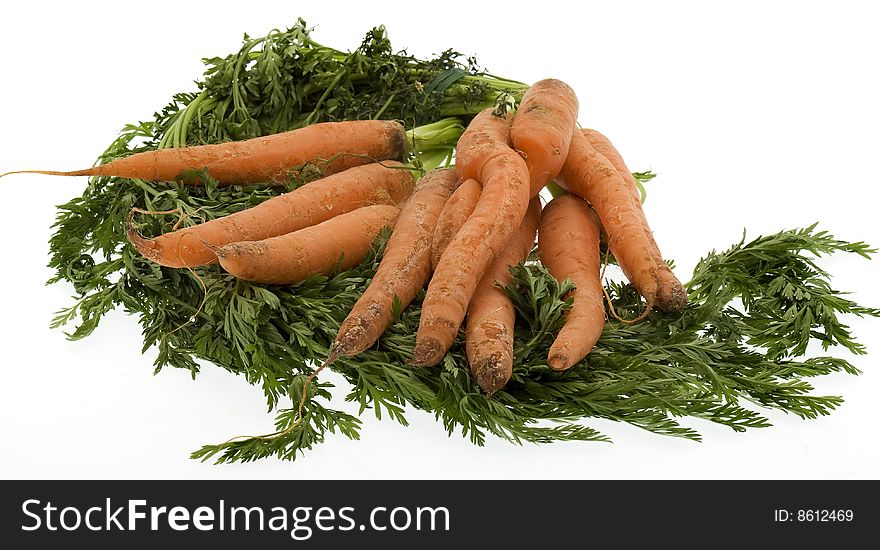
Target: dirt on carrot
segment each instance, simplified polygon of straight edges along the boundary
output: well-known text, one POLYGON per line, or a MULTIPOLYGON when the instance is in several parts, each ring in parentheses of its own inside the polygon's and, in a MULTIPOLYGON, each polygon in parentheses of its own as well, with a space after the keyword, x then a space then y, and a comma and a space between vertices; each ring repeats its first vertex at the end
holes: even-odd
MULTIPOLYGON (((665 311, 677 311, 683 308, 687 299, 685 290, 680 282, 668 267, 661 255, 652 233, 647 232, 652 244, 652 255, 657 268, 658 288, 656 300, 659 308, 665 311)), ((612 164, 617 171, 628 183, 630 192, 636 202, 641 202, 637 184, 621 155, 608 138, 596 130, 588 129, 581 129, 582 133, 593 147, 612 164)))
POLYGON ((574 131, 568 157, 560 173, 559 182, 569 191, 587 200, 596 212, 608 237, 608 246, 626 276, 646 300, 644 312, 637 318, 628 321, 633 322, 643 319, 654 305, 664 307, 668 311, 678 311, 685 305, 686 295, 681 285, 664 262, 659 263, 654 259, 661 256, 644 214, 641 203, 631 190, 631 186, 606 158, 597 152, 580 131, 574 131), (660 294, 671 297, 660 302, 657 298, 660 294))
POLYGON ((330 357, 356 355, 373 345, 390 324, 395 303, 401 310, 406 308, 424 286, 431 274, 431 251, 435 226, 445 204, 461 181, 453 167, 431 171, 420 180, 412 196, 401 211, 374 277, 341 325, 330 351, 330 357))
POLYGON ((639 194, 638 186, 629 169, 624 162, 620 154, 607 137, 595 130, 583 127, 580 131, 594 149, 607 160, 612 164, 615 169, 630 185, 629 190, 635 199, 641 202, 641 198, 639 194))
POLYGON ((410 364, 417 366, 432 366, 440 362, 452 344, 466 313, 468 305, 479 281, 522 221, 528 207, 529 197, 529 182, 528 169, 524 161, 509 145, 510 114, 487 109, 476 116, 459 140, 457 148, 457 169, 461 178, 474 178, 482 183, 483 191, 473 212, 445 250, 429 284, 423 304, 414 352, 410 364))
POLYGON ((536 197, 531 200, 525 216, 520 226, 514 233, 499 256, 494 261, 480 281, 468 306, 466 322, 465 349, 472 375, 482 390, 489 396, 504 387, 511 377, 513 365, 515 308, 503 288, 511 283, 510 267, 523 262, 533 247, 541 213, 540 199, 536 197))

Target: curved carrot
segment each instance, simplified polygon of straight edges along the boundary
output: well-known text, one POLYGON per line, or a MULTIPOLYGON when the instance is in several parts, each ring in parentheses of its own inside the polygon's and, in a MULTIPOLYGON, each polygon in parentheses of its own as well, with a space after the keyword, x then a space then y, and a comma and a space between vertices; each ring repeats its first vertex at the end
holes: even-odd
POLYGON ((600 231, 595 215, 585 201, 574 195, 564 195, 554 199, 545 207, 539 229, 538 246, 541 262, 558 281, 569 279, 577 287, 569 294, 573 300, 572 307, 565 315, 565 322, 548 352, 548 365, 555 370, 565 370, 576 364, 589 354, 601 335, 604 326, 605 312, 600 275, 599 243, 600 231))
POLYGON ((32 173, 67 176, 116 176, 146 180, 167 181, 178 179, 186 183, 199 183, 197 178, 185 176, 186 171, 206 169, 209 175, 222 184, 268 183, 281 184, 289 182, 291 173, 311 162, 325 174, 340 172, 352 167, 383 160, 402 160, 407 150, 407 141, 403 126, 395 121, 364 120, 320 123, 282 133, 234 142, 157 150, 134 154, 88 169, 65 172, 34 170, 17 171, 7 173, 32 173))
POLYGON ((579 105, 574 91, 564 82, 554 79, 546 79, 534 83, 526 92, 513 119, 510 133, 513 146, 523 153, 530 172, 530 195, 535 197, 547 183, 557 176, 567 156, 572 134, 576 126, 579 105))
MULTIPOLYGON (((658 289, 656 298, 657 306, 664 311, 677 311, 683 308, 687 299, 687 294, 682 284, 675 276, 662 257, 651 232, 647 230, 646 235, 650 241, 652 254, 657 268, 658 289)), ((593 148, 610 162, 627 183, 630 193, 636 202, 641 203, 641 200, 636 182, 617 149, 613 145, 608 138, 596 130, 582 129, 582 133, 593 148)), ((644 227, 648 227, 646 220, 644 227)))
POLYGON ((500 156, 508 156, 512 151, 510 141, 510 128, 512 116, 509 112, 497 113, 491 108, 484 110, 477 114, 460 137, 457 144, 455 155, 456 169, 460 178, 464 180, 474 179, 482 183, 486 180, 484 172, 490 161, 500 156))
POLYGON ((438 364, 452 344, 465 315, 468 304, 479 281, 522 221, 529 203, 529 182, 528 169, 523 160, 509 145, 509 114, 496 115, 490 108, 477 114, 459 140, 457 147, 457 170, 462 178, 474 178, 482 183, 483 191, 474 211, 445 250, 429 284, 424 301, 411 364, 415 366, 430 366, 438 364))
POLYGON ((361 208, 335 217, 316 225, 283 235, 259 241, 250 241, 231 243, 217 249, 216 253, 222 267, 233 276, 249 281, 271 284, 291 284, 316 274, 329 275, 337 271, 350 268, 360 263, 369 251, 376 236, 383 227, 393 226, 399 212, 398 207, 387 205, 375 205, 361 208))
POLYGON ((518 264, 525 260, 533 246, 541 212, 540 199, 532 199, 522 223, 479 282, 468 307, 466 325, 466 353, 472 374, 483 391, 490 395, 505 386, 512 373, 515 312, 513 303, 502 288, 511 282, 510 267, 518 264))
POLYGON ((592 129, 582 128, 580 131, 595 150, 609 161, 620 174, 629 184, 629 189, 635 198, 641 202, 641 197, 638 190, 638 186, 630 171, 617 150, 611 143, 606 136, 597 131, 592 129))
POLYGON ((401 211, 378 268, 369 285, 341 325, 330 352, 331 360, 340 355, 349 356, 358 354, 373 345, 390 324, 395 298, 401 308, 406 308, 423 287, 431 272, 431 249, 435 225, 444 205, 460 181, 453 168, 434 170, 420 180, 412 196, 401 211))
MULTIPOLYGON (((571 192, 589 201, 598 215, 608 236, 607 241, 612 253, 626 276, 646 300, 645 312, 637 320, 643 318, 654 305, 660 305, 657 300, 662 276, 657 274, 662 270, 669 270, 665 263, 661 266, 654 260, 661 255, 653 239, 639 200, 631 193, 629 184, 606 158, 597 152, 582 133, 574 131, 568 157, 560 173, 559 182, 571 192)), ((684 303, 669 302, 664 304, 670 312, 679 309, 684 303)))
POLYGON ((413 179, 411 172, 394 160, 381 164, 375 163, 353 168, 304 185, 290 192, 274 197, 248 209, 194 226, 167 233, 151 239, 143 238, 129 223, 128 238, 139 252, 150 260, 168 267, 193 267, 217 262, 216 248, 233 242, 257 241, 289 233, 322 222, 340 214, 373 204, 400 204, 412 193, 413 179))
POLYGON ((483 188, 476 179, 468 179, 462 183, 449 198, 439 216, 433 236, 432 253, 432 270, 436 268, 443 253, 451 241, 473 211, 478 201, 483 188))

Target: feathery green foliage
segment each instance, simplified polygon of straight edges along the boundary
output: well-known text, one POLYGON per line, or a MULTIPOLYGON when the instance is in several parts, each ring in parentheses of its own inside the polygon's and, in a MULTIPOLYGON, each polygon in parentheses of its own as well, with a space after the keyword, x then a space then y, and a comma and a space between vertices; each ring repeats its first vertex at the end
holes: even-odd
POLYGON ((407 127, 415 127, 449 117, 459 117, 464 123, 481 110, 493 106, 500 97, 507 95, 518 101, 527 88, 527 84, 493 76, 481 70, 473 58, 462 59, 463 55, 449 48, 431 59, 418 59, 402 51, 395 51, 383 26, 369 30, 358 48, 349 53, 320 44, 312 39, 311 30, 301 18, 293 27, 254 39, 245 34, 241 50, 230 55, 205 59, 207 67, 204 80, 197 83, 200 92, 178 94, 156 117, 147 146, 162 148, 236 140, 294 129, 316 122, 363 119, 395 119, 403 121, 407 127))

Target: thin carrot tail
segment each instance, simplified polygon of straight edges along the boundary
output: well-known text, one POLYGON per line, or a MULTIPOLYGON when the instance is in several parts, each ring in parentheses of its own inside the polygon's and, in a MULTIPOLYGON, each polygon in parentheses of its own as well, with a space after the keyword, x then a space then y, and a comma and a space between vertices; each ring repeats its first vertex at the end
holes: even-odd
POLYGON ((351 346, 347 342, 336 340, 331 347, 328 354, 328 358, 325 361, 328 365, 332 363, 338 358, 344 356, 349 357, 356 354, 351 352, 351 346))
POLYGON ((10 175, 21 174, 36 174, 62 176, 88 176, 97 175, 94 168, 89 169, 72 171, 60 171, 38 170, 26 170, 12 171, 0 174, 0 178, 10 175))
POLYGON ((161 254, 155 242, 141 235, 135 227, 133 222, 134 214, 141 210, 133 207, 128 214, 126 224, 126 234, 128 239, 140 254, 149 259, 158 263, 161 254))
POLYGON ((303 385, 302 395, 296 410, 296 420, 285 429, 268 434, 253 436, 242 435, 233 437, 226 441, 223 445, 238 441, 250 439, 267 440, 273 440, 284 436, 291 432, 302 423, 303 419, 302 413, 308 394, 308 388, 312 381, 321 371, 332 363, 338 357, 331 352, 326 361, 309 375, 303 385))
POLYGON ((303 385, 301 398, 297 407, 296 414, 297 420, 283 430, 262 436, 258 436, 259 439, 275 439, 291 432, 303 422, 303 409, 308 396, 308 388, 311 383, 323 369, 327 367, 334 362, 337 356, 331 351, 326 360, 315 370, 307 377, 303 385))
POLYGON ((604 297, 607 301, 610 314, 613 318, 622 323, 629 325, 635 324, 645 319, 650 313, 655 304, 656 299, 654 293, 651 293, 645 297, 646 302, 643 310, 635 319, 624 319, 619 316, 614 307, 610 294, 604 284, 602 285, 604 297))
MULTIPOLYGON (((628 325, 635 324, 645 319, 650 313, 655 304, 657 293, 656 281, 652 288, 648 289, 644 296, 646 303, 645 308, 639 316, 630 320, 623 319, 617 313, 615 309, 610 295, 605 285, 601 283, 602 291, 607 302, 610 315, 618 321, 628 325)), ((600 273, 600 281, 604 280, 604 273, 609 261, 610 247, 606 249, 600 273)), ((604 231, 598 216, 593 214, 599 228, 604 231)))

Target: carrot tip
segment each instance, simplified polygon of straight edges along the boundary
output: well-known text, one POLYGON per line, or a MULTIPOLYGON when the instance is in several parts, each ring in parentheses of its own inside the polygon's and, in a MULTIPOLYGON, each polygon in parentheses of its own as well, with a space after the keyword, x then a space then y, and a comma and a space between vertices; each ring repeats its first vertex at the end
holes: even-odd
POLYGON ((138 210, 134 208, 129 211, 126 222, 126 234, 128 239, 139 253, 145 257, 153 261, 159 261, 160 253, 156 244, 153 240, 143 237, 134 226, 133 220, 134 215, 138 210))
POLYGON ((684 288, 681 284, 676 284, 672 285, 664 285, 659 288, 656 300, 657 307, 666 312, 673 313, 681 311, 685 306, 687 302, 687 294, 684 288))
POLYGON ((356 324, 347 326, 344 324, 337 335, 331 349, 331 354, 338 356, 353 356, 359 354, 372 344, 364 328, 360 324, 356 324))
POLYGON ((502 363, 495 357, 491 357, 479 361, 472 365, 472 371, 475 379, 480 388, 489 396, 493 394, 504 387, 510 378, 511 374, 509 366, 502 363))
POLYGON ((418 339, 412 357, 406 364, 414 367, 429 367, 437 365, 442 359, 445 354, 445 351, 437 340, 430 337, 418 339))
POLYGON ((551 369, 555 371, 564 371, 570 368, 572 365, 569 361, 567 355, 562 353, 556 353, 548 357, 548 364, 551 369))

